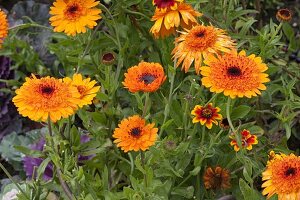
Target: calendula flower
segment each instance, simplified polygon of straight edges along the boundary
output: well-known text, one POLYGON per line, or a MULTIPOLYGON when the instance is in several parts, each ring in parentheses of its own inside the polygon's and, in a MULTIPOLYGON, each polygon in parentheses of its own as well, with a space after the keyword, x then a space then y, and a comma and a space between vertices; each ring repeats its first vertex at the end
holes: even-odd
POLYGON ((100 12, 101 14, 101 10, 95 7, 101 2, 93 0, 56 0, 50 8, 50 14, 53 16, 49 19, 54 29, 55 32, 64 32, 68 35, 72 35, 73 37, 77 33, 85 33, 87 28, 93 29, 92 28, 97 25, 96 21, 101 19, 100 12))
POLYGON ((32 121, 47 121, 49 116, 52 122, 56 122, 62 118, 66 118, 74 113, 77 109, 80 102, 80 98, 81 96, 76 87, 73 86, 62 81, 62 79, 56 79, 52 77, 47 76, 39 79, 33 74, 31 78, 27 77, 25 82, 20 88, 16 90, 16 95, 12 100, 17 108, 19 113, 25 117, 29 117, 32 121))
POLYGON ((153 5, 158 6, 156 7, 160 9, 164 9, 171 8, 172 10, 176 10, 178 3, 180 3, 184 1, 185 0, 153 0, 153 5))
POLYGON ((154 123, 148 124, 146 124, 146 120, 137 115, 135 115, 128 118, 122 120, 120 124, 118 126, 114 131, 113 137, 116 138, 114 141, 117 145, 119 147, 125 152, 132 151, 132 150, 137 151, 141 150, 144 151, 154 144, 157 138, 157 135, 158 129, 153 127, 156 125, 154 123))
POLYGON ((235 44, 233 40, 228 36, 227 36, 225 31, 221 29, 216 28, 212 26, 198 25, 189 30, 186 29, 180 36, 175 39, 175 47, 172 52, 174 61, 176 58, 176 66, 178 67, 182 62, 182 70, 187 72, 194 61, 195 70, 198 75, 200 68, 202 65, 203 56, 205 58, 210 54, 217 54, 221 52, 229 52, 235 48, 235 44))
POLYGON ((191 110, 191 114, 195 116, 192 121, 193 123, 197 123, 200 122, 202 126, 203 125, 205 124, 208 129, 211 129, 213 123, 218 124, 217 120, 221 120, 222 119, 222 115, 217 112, 221 111, 219 107, 213 107, 211 102, 208 105, 204 106, 196 105, 192 111, 191 110))
POLYGON ((2 46, 2 44, 5 38, 7 37, 8 33, 8 23, 6 14, 0 9, 0 49, 2 46))
POLYGON ((166 78, 163 68, 159 63, 140 62, 137 66, 134 66, 128 69, 127 73, 124 74, 125 78, 124 82, 122 82, 125 88, 126 88, 131 92, 136 92, 140 91, 147 92, 154 92, 159 89, 160 86, 162 85, 166 78))
POLYGON ((227 189, 231 187, 230 180, 230 174, 229 170, 228 170, 218 166, 214 168, 212 167, 208 167, 205 171, 205 173, 203 177, 204 183, 205 188, 208 189, 215 189, 213 190, 220 189, 227 189))
MULTIPOLYGON (((256 135, 252 135, 249 130, 244 129, 240 134, 241 140, 242 148, 246 148, 248 150, 252 150, 252 145, 258 144, 257 136, 256 135)), ((230 143, 231 146, 234 146, 234 150, 239 152, 240 148, 236 139, 235 136, 231 135, 230 138, 233 140, 230 143)))
POLYGON ((72 78, 72 79, 68 77, 64 78, 63 81, 68 84, 75 86, 80 94, 80 101, 78 104, 78 105, 80 108, 86 105, 92 104, 92 101, 93 99, 96 95, 100 88, 100 86, 95 86, 96 83, 98 83, 94 80, 90 81, 92 80, 89 78, 83 79, 82 75, 80 74, 74 74, 72 78))
POLYGON ((288 155, 282 154, 276 154, 273 159, 272 159, 267 162, 266 170, 262 174, 262 179, 264 182, 262 185, 263 190, 262 194, 267 195, 267 199, 268 199, 275 194, 279 195, 278 196, 278 200, 300 200, 300 157, 293 154, 288 155))
POLYGON ((239 54, 235 50, 229 53, 215 57, 213 55, 209 55, 204 61, 207 66, 200 68, 203 78, 201 79, 202 83, 205 87, 210 88, 210 91, 213 92, 219 93, 223 92, 225 96, 230 96, 230 98, 241 97, 246 97, 250 98, 253 96, 257 96, 257 94, 261 94, 260 90, 266 90, 264 83, 269 82, 268 74, 264 73, 268 68, 267 65, 263 63, 261 58, 254 55, 246 56, 246 52, 242 50, 239 54))
POLYGON ((276 17, 279 22, 287 22, 291 20, 292 18, 292 12, 288 9, 279 9, 276 14, 276 17))
POLYGON ((197 20, 196 17, 198 17, 202 15, 202 14, 194 10, 190 5, 183 3, 176 3, 176 4, 175 8, 168 7, 163 9, 157 8, 155 9, 155 13, 152 18, 151 20, 155 22, 153 26, 151 27, 150 31, 154 36, 155 38, 164 37, 168 36, 176 32, 176 28, 180 27, 188 29, 197 24, 197 20))

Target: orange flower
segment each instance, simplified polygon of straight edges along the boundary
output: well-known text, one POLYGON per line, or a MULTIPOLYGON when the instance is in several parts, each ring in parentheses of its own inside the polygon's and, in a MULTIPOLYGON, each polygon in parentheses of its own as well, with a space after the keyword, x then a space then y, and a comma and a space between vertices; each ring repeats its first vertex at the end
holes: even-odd
POLYGON ((274 194, 278 194, 278 200, 300 200, 300 157, 293 154, 288 155, 282 154, 275 154, 273 158, 268 161, 266 169, 262 174, 262 179, 264 182, 262 185, 263 190, 262 194, 267 195, 267 199, 271 198, 274 194))
POLYGON ((279 22, 287 22, 291 20, 292 18, 292 12, 288 9, 279 9, 276 14, 276 17, 279 22))
POLYGON ((132 150, 137 151, 141 150, 144 151, 146 150, 156 142, 158 129, 153 127, 156 125, 154 123, 148 124, 146 124, 145 120, 140 117, 141 116, 135 115, 128 118, 122 120, 121 122, 115 130, 113 136, 115 138, 114 143, 116 143, 118 147, 122 147, 120 148, 125 152, 131 151, 132 150))
MULTIPOLYGON (((241 138, 242 136, 241 141, 242 147, 247 149, 248 150, 252 150, 252 145, 258 144, 257 136, 255 135, 251 135, 249 131, 245 129, 241 132, 241 138)), ((230 137, 232 140, 230 144, 232 146, 234 146, 234 150, 237 151, 241 150, 240 149, 239 145, 238 147, 238 143, 237 141, 233 135, 230 136, 230 137)))
POLYGON ((155 22, 153 26, 151 27, 150 31, 154 36, 155 38, 164 37, 168 36, 175 33, 176 29, 180 26, 188 29, 197 24, 197 21, 195 17, 203 16, 202 15, 202 14, 194 10, 190 5, 183 3, 178 3, 178 4, 174 10, 172 8, 168 7, 163 9, 157 8, 155 9, 155 13, 153 16, 151 20, 155 22))
POLYGON ((8 23, 6 14, 0 9, 0 49, 2 46, 3 40, 7 37, 8 33, 8 23))
POLYGON ((206 127, 209 129, 213 128, 212 127, 212 123, 218 124, 217 120, 221 120, 222 119, 222 115, 217 112, 221 111, 219 107, 213 107, 211 102, 208 105, 203 107, 204 106, 196 105, 194 108, 191 112, 191 114, 195 116, 192 122, 195 123, 200 122, 202 126, 203 125, 206 124, 206 127))
POLYGON ((210 91, 213 92, 219 93, 223 92, 225 96, 230 96, 230 98, 243 97, 245 96, 249 98, 256 95, 262 93, 258 90, 266 90, 264 83, 269 82, 268 74, 264 73, 268 68, 266 64, 263 63, 261 58, 254 55, 246 56, 246 52, 242 51, 238 54, 236 50, 231 51, 233 52, 222 55, 218 55, 217 58, 210 54, 204 61, 207 66, 200 68, 203 78, 201 79, 202 83, 205 87, 210 88, 210 91))
POLYGON ((220 29, 210 26, 198 25, 189 30, 186 29, 186 32, 182 32, 180 36, 175 39, 175 47, 172 52, 173 56, 173 59, 178 59, 176 64, 177 68, 182 62, 182 69, 187 73, 189 69, 193 62, 196 70, 196 73, 199 74, 199 70, 202 65, 203 56, 205 58, 210 54, 217 54, 221 52, 229 52, 235 48, 235 44, 228 35, 227 37, 225 30, 220 29))
POLYGON ((91 29, 97 25, 96 21, 101 18, 100 14, 102 11, 95 7, 101 2, 93 0, 56 0, 53 5, 50 9, 50 14, 53 16, 49 19, 54 29, 55 32, 64 32, 68 35, 72 35, 73 37, 77 33, 86 33, 86 27, 91 29))
POLYGON ((203 177, 204 181, 204 185, 206 189, 215 189, 213 190, 220 189, 227 189, 231 187, 230 180, 230 174, 229 170, 221 168, 221 167, 218 166, 214 168, 210 167, 207 168, 203 177))
POLYGON ((56 79, 52 77, 47 76, 39 79, 32 75, 32 78, 26 78, 26 82, 18 89, 16 91, 16 95, 12 100, 18 109, 18 112, 25 117, 28 117, 32 120, 37 121, 41 121, 46 122, 49 116, 52 122, 56 122, 62 118, 66 118, 71 115, 77 110, 78 106, 77 106, 80 101, 80 95, 76 88, 69 84, 63 82, 62 79, 56 79))
POLYGON ((158 63, 154 63, 142 62, 135 66, 134 66, 128 69, 127 73, 125 73, 125 78, 124 82, 122 82, 126 89, 127 88, 128 88, 130 92, 136 92, 140 91, 147 92, 155 92, 162 84, 165 81, 166 77, 164 73, 163 67, 158 63))

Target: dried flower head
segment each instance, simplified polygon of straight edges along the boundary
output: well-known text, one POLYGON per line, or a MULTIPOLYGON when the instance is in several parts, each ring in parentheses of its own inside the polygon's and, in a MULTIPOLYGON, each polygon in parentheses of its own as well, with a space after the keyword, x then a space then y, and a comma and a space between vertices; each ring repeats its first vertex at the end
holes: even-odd
POLYGON ((276 17, 279 22, 289 22, 292 18, 292 12, 288 9, 279 9, 276 14, 276 17))
POLYGON ((213 190, 222 189, 227 189, 231 187, 230 180, 230 174, 229 170, 228 170, 218 166, 214 168, 212 167, 208 167, 205 171, 203 178, 204 182, 204 185, 206 189, 215 189, 213 190))

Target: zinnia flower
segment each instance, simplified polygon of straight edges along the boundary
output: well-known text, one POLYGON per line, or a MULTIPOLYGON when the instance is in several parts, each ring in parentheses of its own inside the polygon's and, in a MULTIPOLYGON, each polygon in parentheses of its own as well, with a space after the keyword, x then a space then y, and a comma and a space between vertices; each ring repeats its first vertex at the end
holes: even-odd
POLYGON ((292 18, 292 14, 290 10, 288 9, 279 9, 276 14, 276 17, 279 22, 287 22, 291 20, 292 18))
POLYGON ((151 20, 155 22, 153 26, 151 27, 150 31, 154 36, 155 38, 168 36, 171 34, 175 33, 176 29, 180 26, 188 29, 197 24, 197 20, 195 17, 201 16, 202 14, 194 10, 190 5, 183 3, 176 3, 177 6, 173 7, 168 7, 163 9, 157 8, 155 9, 155 13, 152 18, 151 20))
POLYGON ((221 29, 216 28, 212 26, 197 25, 191 29, 184 32, 178 37, 175 40, 175 47, 172 52, 173 59, 177 59, 177 64, 176 62, 177 68, 182 62, 182 70, 187 72, 194 61, 195 70, 198 75, 200 68, 202 65, 203 56, 205 58, 210 54, 217 54, 221 52, 229 52, 235 48, 235 44, 231 38, 227 36, 225 31, 221 29))
MULTIPOLYGON (((249 130, 244 129, 240 134, 241 140, 242 148, 246 148, 248 150, 252 150, 252 145, 258 144, 257 136, 256 135, 252 135, 249 130)), ((236 139, 232 134, 230 137, 233 140, 230 143, 231 146, 234 146, 234 150, 239 152, 240 148, 236 139)))
POLYGON ((7 37, 8 33, 8 23, 6 14, 0 9, 0 49, 1 47, 3 42, 6 37, 7 37))
POLYGON ((125 88, 128 88, 130 92, 136 92, 140 91, 147 92, 154 92, 159 89, 159 88, 165 80, 166 78, 163 68, 159 63, 140 62, 137 66, 134 66, 128 69, 127 73, 124 74, 125 78, 124 82, 122 82, 125 88))
POLYGON ((266 169, 262 174, 262 179, 264 182, 262 185, 263 191, 263 195, 267 195, 267 199, 268 199, 275 194, 278 194, 278 200, 300 200, 300 157, 293 154, 288 155, 282 154, 276 154, 274 158, 268 161, 266 169))
POLYGON ((200 122, 202 126, 203 125, 205 124, 208 129, 211 129, 212 127, 212 123, 218 124, 217 120, 221 120, 222 119, 222 115, 217 112, 221 111, 219 107, 213 107, 211 102, 206 106, 204 106, 196 105, 192 111, 191 110, 191 114, 195 116, 192 122, 195 123, 200 122))
POLYGON ((249 98, 256 95, 262 93, 258 90, 266 90, 264 83, 269 82, 268 74, 264 73, 268 68, 266 64, 263 63, 261 58, 254 55, 246 56, 246 52, 242 50, 239 54, 235 51, 231 51, 233 52, 223 55, 223 56, 219 54, 217 58, 211 55, 207 57, 203 62, 209 66, 207 67, 201 67, 200 69, 203 76, 202 80, 202 84, 206 87, 210 88, 210 91, 213 92, 219 93, 223 92, 225 96, 230 96, 230 98, 241 97, 245 96, 249 98))
POLYGON ((69 84, 63 82, 62 79, 57 79, 48 76, 43 78, 38 79, 33 74, 31 78, 26 77, 26 82, 18 89, 16 91, 16 95, 13 99, 14 104, 18 108, 18 112, 25 117, 29 117, 31 120, 36 121, 40 120, 46 122, 49 116, 52 122, 56 122, 62 118, 66 118, 71 115, 77 110, 81 95, 78 91, 77 88, 69 84))
POLYGON ((171 8, 173 10, 175 10, 177 7, 178 3, 185 1, 183 0, 153 0, 153 5, 158 6, 156 7, 160 9, 164 9, 171 8))
POLYGON ((64 78, 63 81, 68 84, 75 86, 80 94, 80 101, 78 104, 78 105, 80 108, 84 106, 84 105, 88 105, 91 104, 93 99, 96 95, 100 88, 100 86, 95 86, 96 82, 97 83, 94 79, 92 82, 90 78, 83 79, 82 75, 80 74, 74 74, 72 79, 68 77, 64 78))
POLYGON ((146 124, 145 119, 144 119, 137 115, 135 115, 128 118, 122 120, 120 124, 118 126, 114 131, 113 137, 116 138, 114 141, 117 145, 119 147, 125 152, 132 151, 132 150, 137 151, 141 150, 144 151, 154 144, 157 138, 157 135, 158 129, 153 127, 156 125, 154 123, 148 124, 146 124))
POLYGON ((213 190, 220 189, 227 189, 231 187, 230 180, 230 174, 229 170, 228 170, 218 166, 214 168, 210 167, 207 168, 203 177, 204 183, 205 188, 208 189, 215 189, 213 190))
POLYGON ((50 9, 50 14, 53 16, 49 19, 54 29, 55 32, 64 32, 68 35, 72 35, 73 37, 77 33, 86 33, 86 27, 91 29, 98 24, 95 22, 102 17, 100 16, 101 10, 95 7, 99 4, 99 1, 91 0, 56 0, 53 5, 50 9))

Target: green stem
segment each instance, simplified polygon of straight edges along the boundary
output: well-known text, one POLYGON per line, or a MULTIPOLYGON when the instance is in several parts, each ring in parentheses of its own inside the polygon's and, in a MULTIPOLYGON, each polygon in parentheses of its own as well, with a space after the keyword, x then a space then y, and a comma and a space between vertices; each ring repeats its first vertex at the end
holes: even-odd
POLYGON ((16 184, 16 186, 19 190, 26 198, 26 199, 30 200, 30 199, 20 186, 17 182, 14 181, 12 176, 10 174, 2 164, 3 163, 0 163, 0 167, 6 175, 15 186, 16 184))
POLYGON ((144 170, 145 170, 144 175, 144 182, 146 189, 148 186, 147 181, 148 183, 147 178, 145 166, 145 156, 143 151, 139 152, 141 153, 141 163, 144 170))
POLYGON ((52 31, 53 29, 49 27, 44 26, 39 24, 33 23, 27 23, 25 24, 17 25, 9 28, 8 30, 10 31, 16 29, 22 29, 26 28, 35 27, 47 29, 52 31))
MULTIPOLYGON (((62 172, 59 166, 56 166, 57 170, 57 174, 60 182, 63 189, 63 190, 68 198, 70 200, 76 199, 72 193, 69 187, 65 181, 63 180, 62 176, 62 172)), ((51 123, 50 116, 48 118, 48 127, 50 138, 51 145, 54 152, 56 152, 56 151, 53 139, 53 135, 51 123)))
POLYGON ((205 127, 207 126, 203 125, 202 128, 201 136, 201 140, 200 147, 203 146, 205 137, 205 127))
POLYGON ((233 133, 237 132, 236 131, 232 123, 230 116, 230 109, 231 99, 232 98, 228 97, 226 108, 226 116, 230 127, 233 133))
POLYGON ((210 101, 206 101, 208 102, 204 105, 206 106, 214 100, 219 94, 220 93, 215 93, 209 100, 210 101))
POLYGON ((142 118, 144 118, 146 115, 150 102, 149 94, 147 91, 145 94, 145 99, 144 106, 142 114, 142 118))

